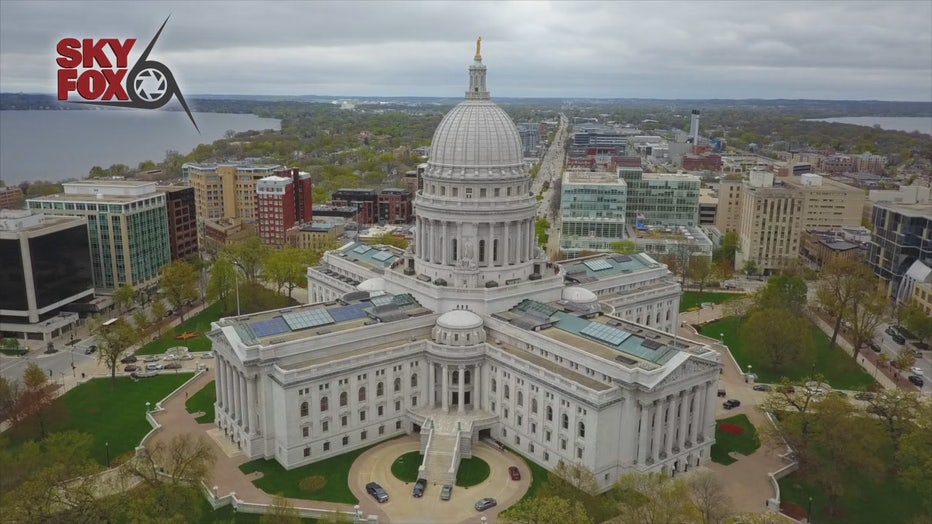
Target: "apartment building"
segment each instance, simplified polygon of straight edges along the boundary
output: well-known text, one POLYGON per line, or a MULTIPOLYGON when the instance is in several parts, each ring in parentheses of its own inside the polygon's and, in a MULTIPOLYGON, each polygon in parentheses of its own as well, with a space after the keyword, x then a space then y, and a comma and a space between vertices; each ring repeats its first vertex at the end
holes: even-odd
POLYGON ((185 260, 198 255, 197 219, 196 214, 195 193, 193 188, 181 186, 159 186, 158 190, 166 194, 166 205, 170 246, 171 260, 185 260))
POLYGON ((910 299, 906 289, 901 289, 905 276, 914 263, 918 262, 927 266, 932 266, 932 207, 928 203, 902 204, 891 202, 875 202, 872 213, 872 236, 868 249, 867 262, 879 278, 886 283, 887 293, 901 303, 910 299))
POLYGON ((800 240, 804 226, 802 219, 804 199, 800 192, 782 185, 773 186, 773 172, 754 172, 743 187, 740 200, 741 208, 738 231, 740 240, 740 248, 736 256, 735 267, 740 268, 752 261, 760 273, 767 274, 779 271, 799 256, 800 240))
POLYGON ((293 169, 289 171, 279 171, 274 175, 260 179, 256 185, 256 206, 257 230, 264 243, 278 248, 286 244, 286 231, 298 224, 312 222, 312 187, 310 174, 293 169))
POLYGON ((859 226, 866 196, 864 190, 814 174, 808 173, 797 177, 795 176, 786 177, 781 180, 787 187, 800 193, 803 198, 803 224, 805 228, 831 229, 849 226, 859 226))
POLYGON ((700 177, 688 174, 665 174, 643 173, 642 168, 620 167, 617 171, 618 178, 626 182, 627 190, 626 219, 628 223, 641 223, 647 225, 670 226, 699 226, 699 199, 700 177))

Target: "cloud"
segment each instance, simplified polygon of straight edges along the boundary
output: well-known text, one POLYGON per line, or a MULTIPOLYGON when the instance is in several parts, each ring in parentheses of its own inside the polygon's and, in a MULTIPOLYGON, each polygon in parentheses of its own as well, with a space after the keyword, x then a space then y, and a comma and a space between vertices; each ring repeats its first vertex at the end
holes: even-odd
POLYGON ((463 90, 476 36, 483 35, 483 52, 493 96, 708 98, 796 98, 932 100, 932 2, 480 2, 124 2, 0 2, 0 91, 53 92, 56 42, 64 36, 138 38, 138 53, 167 15, 172 16, 152 55, 173 69, 186 93, 458 96, 463 90))

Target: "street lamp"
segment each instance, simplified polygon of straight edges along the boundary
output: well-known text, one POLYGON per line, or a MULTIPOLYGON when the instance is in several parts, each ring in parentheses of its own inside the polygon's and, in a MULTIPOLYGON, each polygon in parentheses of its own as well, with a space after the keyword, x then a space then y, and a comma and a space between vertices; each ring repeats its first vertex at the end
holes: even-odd
POLYGON ((150 402, 146 402, 146 413, 149 413, 150 411, 150 402))
POLYGON ((724 333, 720 333, 720 338, 723 345, 724 345, 724 333))
POLYGON ((810 524, 811 524, 813 520, 812 517, 812 505, 813 499, 810 495, 808 498, 807 520, 810 524))
POLYGON ((107 467, 109 470, 110 466, 110 461, 109 446, 109 442, 105 442, 105 446, 107 459, 107 467))

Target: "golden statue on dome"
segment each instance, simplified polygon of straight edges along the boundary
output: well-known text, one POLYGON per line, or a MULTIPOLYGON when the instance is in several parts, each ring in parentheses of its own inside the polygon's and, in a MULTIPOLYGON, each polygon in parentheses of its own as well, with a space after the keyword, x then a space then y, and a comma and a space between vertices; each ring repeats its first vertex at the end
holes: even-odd
POLYGON ((481 60, 481 43, 482 39, 480 35, 477 39, 476 46, 476 53, 475 57, 477 60, 481 60))

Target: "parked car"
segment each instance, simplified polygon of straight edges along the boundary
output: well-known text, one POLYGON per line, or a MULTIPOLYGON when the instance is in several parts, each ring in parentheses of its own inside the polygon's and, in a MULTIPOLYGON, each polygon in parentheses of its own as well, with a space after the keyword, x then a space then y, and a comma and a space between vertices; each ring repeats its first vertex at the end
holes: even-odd
POLYGON ((736 399, 729 399, 723 403, 723 408, 727 410, 729 410, 740 406, 740 401, 736 399))
POLYGON ((920 376, 924 375, 924 373, 922 369, 914 366, 910 368, 910 370, 914 375, 918 375, 920 376))
POLYGON ((795 387, 793 386, 779 386, 778 389, 779 392, 790 394, 794 394, 795 392, 795 387))
POLYGON ((450 499, 452 495, 453 486, 449 484, 446 484, 442 486, 440 494, 440 499, 445 501, 450 499))
POLYGON ((476 511, 484 511, 493 507, 497 506, 497 501, 493 498, 482 498, 476 502, 475 507, 476 511))
POLYGON ((202 354, 200 358, 205 359, 210 359, 214 358, 214 356, 213 352, 207 352, 203 354, 202 354))
POLYGON ((509 466, 508 470, 511 480, 516 481, 522 480, 521 479, 521 475, 519 469, 515 466, 509 466))
POLYGON ((829 392, 828 391, 828 395, 833 395, 835 396, 847 398, 848 396, 845 392, 838 390, 833 390, 829 392))
POLYGON ((755 384, 752 388, 756 391, 768 392, 772 389, 770 385, 766 384, 755 384))
POLYGON ((861 400, 873 400, 876 396, 876 394, 872 392, 859 392, 854 395, 854 399, 861 400))
POLYGON ((137 371, 131 373, 131 377, 138 379, 149 378, 159 375, 158 371, 137 371))
POLYGON ((85 349, 85 354, 88 355, 95 353, 97 349, 97 347, 96 345, 92 345, 85 349))
POLYGON ((885 329, 885 333, 888 335, 892 335, 891 336, 898 333, 897 332, 896 330, 893 326, 889 326, 885 329))
POLYGON ((366 485, 366 491, 372 496, 380 503, 388 502, 389 498, 387 493, 377 482, 371 482, 366 485))
POLYGON ((186 353, 178 357, 178 360, 193 360, 194 358, 194 356, 189 353, 186 353))
POLYGON ((147 363, 153 362, 157 362, 159 359, 159 357, 155 355, 149 355, 145 357, 144 357, 143 361, 147 363))
POLYGON ((173 354, 164 354, 162 358, 163 361, 171 361, 176 359, 176 356, 173 354))
POLYGON ((135 365, 131 364, 126 366, 125 365, 124 371, 127 372, 131 372, 139 370, 139 367, 135 365))
POLYGON ((717 393, 717 396, 720 397, 726 397, 727 394, 725 389, 719 389, 717 393))
POLYGON ((151 371, 155 370, 159 370, 163 369, 163 365, 159 363, 150 363, 146 365, 146 369, 151 371))
POLYGON ((921 388, 922 387, 924 386, 924 381, 923 377, 915 375, 911 375, 908 377, 908 381, 913 384, 921 388))
POLYGON ((898 333, 895 333, 891 335, 891 337, 895 343, 900 344, 905 344, 906 340, 903 336, 898 333))
POLYGON ((881 351, 881 347, 875 342, 870 342, 869 345, 870 349, 874 351, 875 352, 880 353, 881 351))
POLYGON ((182 364, 178 362, 170 362, 168 363, 163 365, 162 369, 180 369, 182 368, 182 364))
POLYGON ((122 358, 120 362, 124 364, 129 364, 134 363, 138 361, 138 358, 134 355, 130 355, 123 358, 122 358))
POLYGON ((413 496, 418 498, 422 497, 424 493, 426 488, 427 480, 423 478, 419 478, 416 482, 413 489, 413 496))

